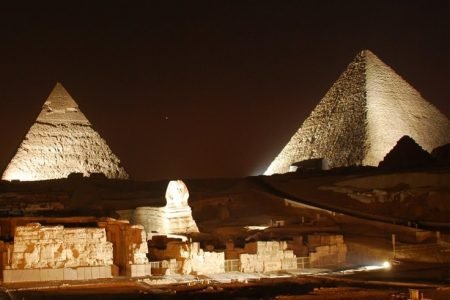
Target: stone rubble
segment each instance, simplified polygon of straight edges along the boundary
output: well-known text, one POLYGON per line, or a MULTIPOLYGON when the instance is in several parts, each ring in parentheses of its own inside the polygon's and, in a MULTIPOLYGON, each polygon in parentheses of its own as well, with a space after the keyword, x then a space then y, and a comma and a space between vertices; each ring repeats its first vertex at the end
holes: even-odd
POLYGON ((105 228, 108 241, 112 242, 114 246, 113 253, 114 263, 119 269, 119 274, 131 277, 138 277, 151 275, 151 268, 147 257, 148 249, 145 229, 140 225, 131 225, 126 221, 120 221, 110 218, 98 222, 99 227, 105 228))
POLYGON ((253 273, 254 272, 262 273, 273 272, 283 270, 292 270, 297 269, 297 259, 292 250, 287 250, 287 243, 283 241, 256 241, 258 242, 247 243, 244 248, 243 253, 239 254, 241 272, 253 273))
POLYGON ((184 242, 172 241, 167 243, 165 249, 160 249, 154 248, 150 249, 150 255, 154 261, 166 261, 166 268, 175 273, 187 275, 188 274, 193 274, 197 275, 223 273, 224 271, 224 263, 225 257, 224 252, 219 252, 205 251, 200 248, 200 244, 197 242, 189 243, 191 242, 184 242))

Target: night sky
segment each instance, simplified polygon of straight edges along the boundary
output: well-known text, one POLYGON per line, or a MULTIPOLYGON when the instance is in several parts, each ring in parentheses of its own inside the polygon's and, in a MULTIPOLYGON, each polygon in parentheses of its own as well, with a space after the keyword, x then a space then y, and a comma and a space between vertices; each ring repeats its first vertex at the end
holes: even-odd
POLYGON ((244 176, 262 173, 348 64, 361 49, 371 50, 449 117, 450 113, 450 16, 449 1, 424 0, 352 1, 243 1, 70 1, 49 2, 45 1, 2 1, 0 5, 0 169, 4 169, 39 112, 56 81, 60 81, 78 103, 81 109, 121 161, 132 178, 142 180, 244 176))

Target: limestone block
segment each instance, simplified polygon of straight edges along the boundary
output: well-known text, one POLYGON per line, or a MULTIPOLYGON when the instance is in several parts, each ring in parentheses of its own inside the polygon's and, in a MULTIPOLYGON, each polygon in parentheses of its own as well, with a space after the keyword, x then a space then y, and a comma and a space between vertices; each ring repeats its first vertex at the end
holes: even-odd
POLYGON ((96 267, 91 267, 91 272, 93 280, 94 279, 100 278, 100 273, 99 268, 101 267, 98 267, 94 266, 96 267))
POLYGON ((114 276, 118 276, 116 274, 113 274, 113 269, 115 266, 113 265, 111 266, 103 266, 103 267, 105 271, 105 278, 110 278, 114 275, 114 276))
POLYGON ((90 267, 82 267, 82 268, 84 272, 84 279, 87 280, 93 279, 92 268, 90 267))
POLYGON ((150 264, 141 264, 139 265, 137 264, 127 265, 127 276, 134 277, 138 277, 151 276, 151 268, 150 264))
POLYGON ((78 267, 77 269, 76 267, 77 275, 77 279, 80 280, 84 280, 85 278, 85 272, 84 267, 78 267))
POLYGON ((64 268, 63 271, 63 279, 66 280, 77 280, 78 278, 77 270, 74 268, 64 268))
POLYGON ((107 266, 99 266, 98 269, 98 278, 104 278, 108 277, 106 275, 106 268, 110 268, 107 266))
POLYGON ((277 271, 282 269, 281 266, 281 261, 275 260, 271 261, 265 261, 264 264, 263 272, 270 272, 277 271))
POLYGON ((281 260, 281 270, 293 270, 297 269, 297 258, 295 257, 291 258, 286 258, 281 260))
POLYGON ((12 282, 25 282, 40 281, 40 270, 36 269, 35 270, 31 269, 6 269, 4 270, 3 271, 3 282, 7 283, 12 282))

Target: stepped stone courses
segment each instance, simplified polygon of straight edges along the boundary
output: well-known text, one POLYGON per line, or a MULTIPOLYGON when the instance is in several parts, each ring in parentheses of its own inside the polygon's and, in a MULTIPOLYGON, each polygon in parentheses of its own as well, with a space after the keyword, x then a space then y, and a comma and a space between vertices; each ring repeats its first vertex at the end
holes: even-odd
POLYGON ((109 178, 118 178, 125 179, 129 176, 120 165, 120 161, 112 152, 106 143, 93 128, 91 124, 79 109, 76 103, 61 84, 57 83, 53 90, 44 104, 41 112, 36 121, 29 130, 15 155, 3 173, 2 180, 43 180, 67 177, 71 173, 82 173, 87 176, 92 173, 103 173, 109 178))
POLYGON ((419 93, 370 51, 366 50, 359 53, 333 85, 288 143, 267 169, 265 175, 288 172, 290 165, 303 160, 318 158, 324 158, 328 161, 330 168, 354 165, 367 165, 376 166, 393 147, 402 136, 407 135, 411 137, 428 152, 450 141, 450 121, 432 105, 425 100, 419 93))
POLYGON ((341 264, 346 262, 347 251, 347 247, 345 243, 342 235, 328 235, 317 234, 313 235, 307 235, 307 246, 312 250, 309 254, 310 264, 311 267, 317 267, 332 266, 341 264))

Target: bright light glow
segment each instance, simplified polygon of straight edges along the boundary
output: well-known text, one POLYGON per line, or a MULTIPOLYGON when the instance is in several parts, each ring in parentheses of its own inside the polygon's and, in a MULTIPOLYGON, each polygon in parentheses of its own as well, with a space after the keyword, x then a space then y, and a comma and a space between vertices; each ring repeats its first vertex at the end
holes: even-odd
POLYGON ((356 269, 349 269, 340 271, 340 273, 348 274, 352 274, 356 272, 360 272, 369 271, 386 269, 387 270, 391 269, 391 265, 390 262, 386 261, 379 265, 372 265, 364 266, 360 268, 356 269))
POLYGON ((10 170, 12 169, 8 167, 4 173, 3 174, 1 179, 10 181, 14 180, 27 181, 36 180, 32 174, 29 173, 31 172, 24 172, 20 170, 14 169, 16 170, 10 170))
POLYGON ((245 226, 245 229, 249 231, 256 230, 264 230, 268 228, 268 226, 245 226))

